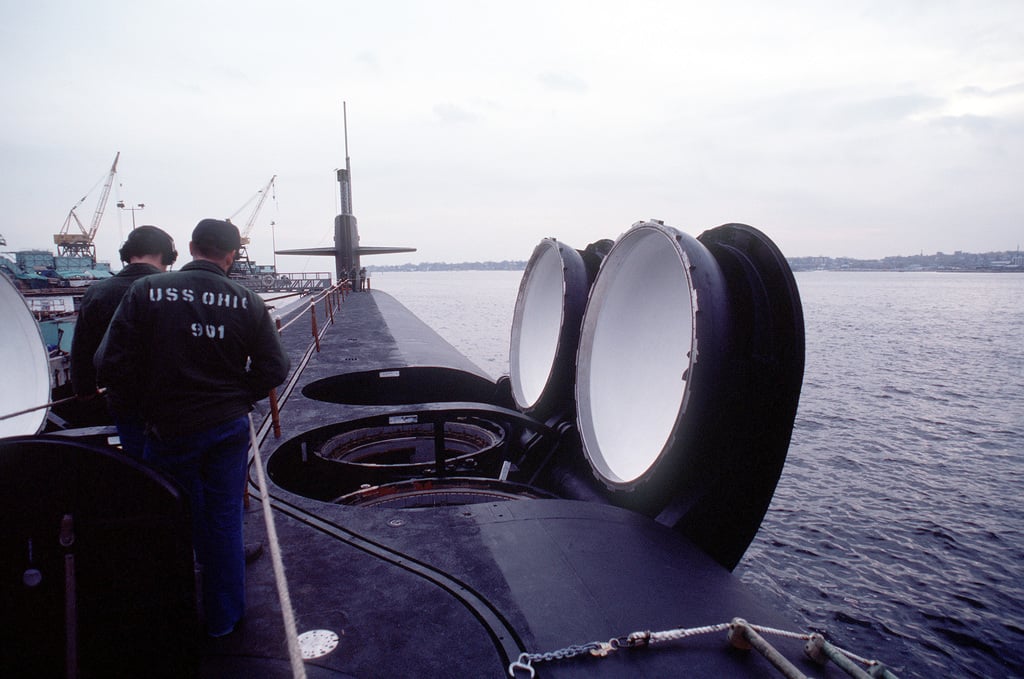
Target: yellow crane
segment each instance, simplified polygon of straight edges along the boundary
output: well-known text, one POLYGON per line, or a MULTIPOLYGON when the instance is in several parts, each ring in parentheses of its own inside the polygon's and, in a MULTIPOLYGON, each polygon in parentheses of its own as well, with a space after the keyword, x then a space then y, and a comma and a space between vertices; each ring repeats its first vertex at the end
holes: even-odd
POLYGON ((83 225, 76 212, 88 196, 88 192, 70 210, 59 233, 54 235, 54 241, 57 246, 57 255, 71 257, 89 257, 94 267, 96 259, 94 239, 102 218, 115 175, 120 152, 117 152, 107 177, 91 223, 88 229, 83 225), (72 231, 72 224, 77 225, 78 233, 72 231))
POLYGON ((272 191, 276 177, 274 174, 264 187, 246 201, 227 221, 230 222, 256 199, 256 204, 245 225, 240 229, 241 245, 239 255, 236 259, 231 273, 235 274, 252 275, 254 264, 249 258, 246 247, 250 242, 250 235, 253 229, 257 217, 267 197, 272 191))

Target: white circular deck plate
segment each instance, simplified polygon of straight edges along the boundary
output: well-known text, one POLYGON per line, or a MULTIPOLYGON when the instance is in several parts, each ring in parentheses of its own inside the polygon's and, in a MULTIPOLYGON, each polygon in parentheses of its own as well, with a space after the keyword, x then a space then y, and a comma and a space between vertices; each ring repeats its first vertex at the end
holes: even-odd
POLYGON ((328 630, 319 629, 307 631, 297 636, 302 657, 307 660, 322 657, 330 653, 338 646, 339 638, 337 634, 328 630))

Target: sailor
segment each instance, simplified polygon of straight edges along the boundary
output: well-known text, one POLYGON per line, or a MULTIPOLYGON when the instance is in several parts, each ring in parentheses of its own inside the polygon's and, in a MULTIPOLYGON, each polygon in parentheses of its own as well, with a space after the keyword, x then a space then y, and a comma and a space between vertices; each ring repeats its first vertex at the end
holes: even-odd
POLYGON ((227 278, 241 244, 238 228, 224 220, 204 219, 195 226, 189 246, 193 259, 178 272, 158 274, 140 280, 129 289, 96 355, 99 380, 113 390, 138 399, 146 422, 145 460, 174 476, 191 497, 196 558, 201 563, 207 631, 210 636, 223 636, 232 632, 244 613, 243 493, 249 441, 249 413, 255 403, 284 381, 290 366, 274 324, 261 297, 227 278))
MULTIPOLYGON (((71 354, 72 385, 79 401, 87 402, 95 398, 98 392, 93 361, 94 355, 123 296, 133 282, 141 277, 164 271, 176 261, 177 255, 172 237, 156 226, 144 225, 132 230, 119 251, 121 261, 127 265, 114 277, 91 285, 83 296, 72 341, 71 354)), ((107 407, 116 426, 123 452, 136 459, 142 459, 144 426, 135 402, 117 399, 113 392, 107 395, 107 407)))

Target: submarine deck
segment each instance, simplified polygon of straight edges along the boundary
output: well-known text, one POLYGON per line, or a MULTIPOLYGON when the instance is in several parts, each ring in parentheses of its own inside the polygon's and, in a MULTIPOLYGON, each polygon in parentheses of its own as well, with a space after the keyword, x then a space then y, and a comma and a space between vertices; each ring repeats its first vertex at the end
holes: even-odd
MULTIPOLYGON (((270 472, 269 494, 297 631, 329 630, 340 638, 333 652, 304 662, 308 677, 508 676, 508 665, 523 652, 542 653, 640 631, 698 627, 744 618, 754 624, 798 630, 796 618, 755 597, 737 578, 675 532, 643 516, 610 505, 562 499, 503 500, 412 509, 349 506, 299 495, 277 484, 270 472)), ((274 469, 269 461, 293 439, 314 428, 383 412, 406 413, 415 408, 404 402, 340 403, 307 396, 339 375, 377 371, 390 374, 412 368, 448 368, 464 372, 476 386, 487 376, 386 293, 375 291, 350 294, 330 319, 319 309, 320 351, 310 346, 311 332, 289 327, 281 336, 292 358, 292 373, 281 391, 281 438, 274 437, 268 418, 258 429, 265 471, 274 469)), ((588 654, 534 665, 544 677, 781 676, 759 653, 734 649, 721 631, 645 648, 623 649, 600 658, 588 654)), ((247 615, 233 634, 204 642, 200 674, 204 677, 292 677, 270 548, 247 568, 247 615)), ((253 467, 245 517, 246 542, 269 543, 253 467)), ((770 642, 801 670, 819 676, 840 676, 838 669, 816 665, 804 656, 800 640, 771 637, 770 642)))

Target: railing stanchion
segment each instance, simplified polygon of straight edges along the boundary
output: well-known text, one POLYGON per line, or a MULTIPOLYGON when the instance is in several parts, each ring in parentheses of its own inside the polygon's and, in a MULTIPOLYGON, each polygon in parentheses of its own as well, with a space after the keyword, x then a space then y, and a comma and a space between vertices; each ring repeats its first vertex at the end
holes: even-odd
POLYGON ((270 389, 269 399, 273 429, 275 438, 281 438, 280 414, 279 405, 276 388, 270 389))
POLYGON ((311 300, 310 306, 311 318, 312 332, 317 352, 320 352, 320 345, 318 333, 317 318, 316 320, 315 302, 311 300))

